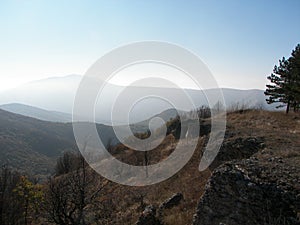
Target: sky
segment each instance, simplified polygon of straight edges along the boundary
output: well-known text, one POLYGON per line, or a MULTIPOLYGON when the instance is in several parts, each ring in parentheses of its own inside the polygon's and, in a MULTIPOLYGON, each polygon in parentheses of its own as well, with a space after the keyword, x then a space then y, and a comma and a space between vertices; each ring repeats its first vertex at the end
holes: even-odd
POLYGON ((198 55, 201 60, 207 65, 221 87, 244 89, 265 89, 266 79, 280 58, 289 56, 291 52, 300 41, 300 1, 296 0, 278 1, 256 1, 237 0, 211 1, 147 0, 75 1, 63 1, 59 0, 45 1, 0 0, 0 91, 28 82, 54 76, 65 76, 71 74, 84 74, 91 65, 104 54, 117 47, 133 42, 148 40, 166 41, 184 47, 198 55))

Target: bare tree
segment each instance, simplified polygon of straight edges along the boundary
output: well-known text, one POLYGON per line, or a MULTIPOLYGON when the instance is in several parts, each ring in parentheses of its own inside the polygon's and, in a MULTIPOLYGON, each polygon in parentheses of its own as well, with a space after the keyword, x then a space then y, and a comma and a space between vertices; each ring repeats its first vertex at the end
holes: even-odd
POLYGON ((46 199, 47 202, 46 207, 48 218, 51 222, 58 224, 71 225, 86 225, 86 214, 87 206, 94 206, 96 203, 96 199, 107 184, 108 182, 96 174, 87 164, 84 158, 80 154, 78 164, 75 170, 68 174, 65 174, 59 177, 53 177, 49 179, 48 183, 48 187, 46 199))
POLYGON ((79 154, 74 152, 68 151, 70 152, 65 152, 62 156, 58 158, 57 163, 55 168, 55 172, 56 176, 69 173, 77 169, 78 166, 80 162, 79 163, 80 159, 79 154))

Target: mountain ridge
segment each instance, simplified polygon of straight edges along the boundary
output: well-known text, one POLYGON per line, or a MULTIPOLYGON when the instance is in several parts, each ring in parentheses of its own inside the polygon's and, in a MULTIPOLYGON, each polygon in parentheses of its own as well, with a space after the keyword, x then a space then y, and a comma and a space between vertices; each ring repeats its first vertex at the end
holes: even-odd
MULTIPOLYGON (((72 114, 73 106, 77 89, 82 76, 78 75, 71 75, 64 77, 54 77, 33 82, 14 89, 2 92, 0 96, 0 104, 6 104, 17 103, 40 108, 47 110, 60 112, 68 114, 72 114)), ((223 92, 225 103, 228 109, 232 108, 237 104, 245 106, 256 107, 261 107, 268 110, 276 110, 276 104, 268 105, 265 100, 264 90, 256 89, 251 89, 247 90, 227 88, 222 88, 221 91, 223 92)), ((102 92, 103 96, 95 102, 96 120, 98 123, 109 124, 111 120, 111 108, 121 94, 124 87, 108 83, 106 88, 102 92)), ((139 104, 135 105, 135 110, 132 111, 132 123, 136 123, 147 119, 169 108, 169 106, 158 99, 151 101, 151 107, 149 106, 150 102, 139 101, 139 104)), ((182 90, 172 88, 168 88, 166 92, 166 88, 152 87, 131 87, 127 89, 129 94, 137 96, 145 90, 150 93, 152 91, 153 93, 167 93, 168 96, 176 96, 182 94, 182 90)), ((185 89, 185 91, 191 98, 197 107, 208 104, 205 94, 214 95, 217 89, 198 90, 192 89, 185 89)), ((115 116, 114 121, 123 121, 120 114, 115 116)), ((213 105, 216 103, 217 99, 210 103, 213 105)), ((189 109, 180 109, 178 110, 189 111, 189 109)))
POLYGON ((46 121, 55 122, 71 122, 72 120, 72 115, 66 113, 55 111, 46 110, 41 108, 23 104, 19 103, 8 103, 10 104, 6 104, 0 105, 0 109, 14 113, 42 120, 46 121))

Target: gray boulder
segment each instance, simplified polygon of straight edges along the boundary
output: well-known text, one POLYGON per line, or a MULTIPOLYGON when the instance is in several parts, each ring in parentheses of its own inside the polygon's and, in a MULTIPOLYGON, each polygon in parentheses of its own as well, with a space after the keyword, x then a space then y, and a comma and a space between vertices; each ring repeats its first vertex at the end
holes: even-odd
POLYGON ((282 163, 273 161, 272 164, 261 163, 255 158, 245 160, 228 162, 222 165, 215 170, 206 187, 205 192, 201 198, 197 208, 197 212, 194 217, 193 225, 216 225, 223 224, 238 225, 242 224, 247 225, 276 224, 300 224, 297 218, 297 213, 300 209, 299 204, 300 199, 299 190, 295 189, 283 176, 285 167, 280 167, 282 163), (278 172, 278 178, 274 179, 269 175, 278 172), (274 166, 279 171, 272 170, 275 162, 279 164, 274 166), (286 181, 283 186, 280 182, 280 179, 286 181))

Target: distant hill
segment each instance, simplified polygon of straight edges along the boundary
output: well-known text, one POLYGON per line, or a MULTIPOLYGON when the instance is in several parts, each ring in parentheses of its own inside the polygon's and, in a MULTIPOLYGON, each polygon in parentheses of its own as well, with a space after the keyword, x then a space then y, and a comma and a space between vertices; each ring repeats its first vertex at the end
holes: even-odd
POLYGON ((69 75, 64 77, 53 77, 39 80, 27 83, 15 88, 11 89, 5 91, 0 93, 0 104, 19 103, 36 107, 52 111, 56 111, 60 112, 71 113, 75 93, 77 89, 79 83, 82 77, 78 75, 69 75))
POLYGON ((57 122, 71 122, 72 120, 72 115, 70 114, 54 111, 45 110, 40 108, 22 104, 18 103, 10 103, 12 104, 8 104, 0 105, 0 109, 1 109, 14 113, 22 115, 27 116, 46 121, 57 122))
MULTIPOLYGON (((54 77, 28 83, 13 89, 0 93, 0 104, 4 104, 19 103, 36 107, 51 111, 62 112, 68 114, 72 114, 73 103, 78 86, 81 80, 82 76, 78 75, 71 75, 63 77, 54 77)), ((275 104, 268 105, 265 100, 264 90, 253 89, 249 90, 242 90, 227 88, 222 88, 226 105, 229 110, 236 105, 258 106, 268 110, 275 110, 275 104)), ((96 122, 111 125, 111 107, 123 90, 124 87, 108 83, 103 90, 103 97, 100 101, 96 103, 96 122)), ((131 123, 143 121, 161 112, 170 108, 170 105, 156 99, 148 99, 145 101, 140 101, 131 112, 131 123)), ((129 95, 135 96, 145 92, 162 93, 172 96, 181 96, 182 90, 173 88, 151 87, 130 87, 128 91, 129 95)), ((208 89, 204 91, 191 89, 185 89, 185 91, 191 98, 197 107, 208 104, 205 94, 207 93, 213 95, 217 89, 208 89)), ((37 117, 37 113, 27 112, 23 114, 42 119, 46 118, 38 112, 41 117, 37 117)), ((123 123, 122 115, 116 115, 115 121, 119 124, 123 123)), ((214 105, 217 99, 210 104, 214 105)), ((20 113, 20 110, 12 112, 20 113)), ((186 111, 189 109, 179 109, 186 111)))

